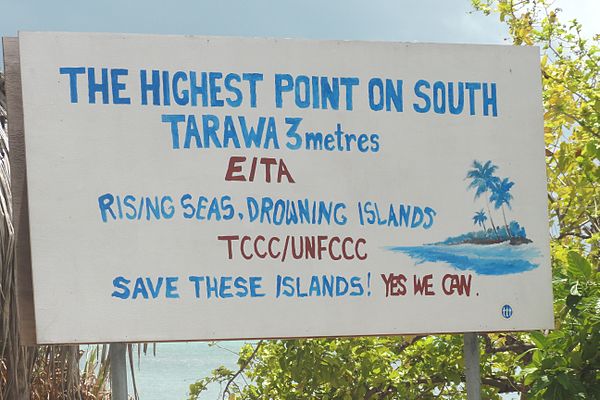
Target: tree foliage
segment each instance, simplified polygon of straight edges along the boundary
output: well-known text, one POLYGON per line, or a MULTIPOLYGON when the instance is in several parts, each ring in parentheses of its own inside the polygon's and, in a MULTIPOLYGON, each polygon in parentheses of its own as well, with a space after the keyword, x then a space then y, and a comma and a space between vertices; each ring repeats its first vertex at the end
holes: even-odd
MULTIPOLYGON (((541 51, 541 78, 543 83, 544 121, 548 183, 549 226, 552 238, 551 242, 556 329, 548 332, 481 335, 481 368, 484 398, 500 398, 499 393, 516 392, 526 399, 600 399, 600 215, 600 94, 598 83, 600 68, 599 37, 585 38, 578 21, 560 22, 560 10, 545 0, 472 0, 475 9, 486 14, 496 14, 508 27, 514 45, 538 45, 541 51)), ((222 368, 214 371, 212 376, 201 379, 190 387, 190 399, 196 399, 209 384, 217 382, 225 384, 224 397, 251 399, 374 399, 465 398, 464 387, 462 341, 460 336, 445 335, 420 337, 345 338, 267 341, 258 346, 249 344, 242 348, 239 360, 240 370, 235 372, 222 368)))

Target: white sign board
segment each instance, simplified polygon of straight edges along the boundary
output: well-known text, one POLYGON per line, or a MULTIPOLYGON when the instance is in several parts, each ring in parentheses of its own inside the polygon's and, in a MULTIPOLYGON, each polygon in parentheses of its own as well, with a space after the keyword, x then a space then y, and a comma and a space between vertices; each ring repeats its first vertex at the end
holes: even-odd
POLYGON ((20 45, 29 200, 32 265, 37 336, 39 343, 194 340, 521 330, 553 327, 539 57, 537 48, 498 46, 383 43, 100 34, 20 33, 20 45))

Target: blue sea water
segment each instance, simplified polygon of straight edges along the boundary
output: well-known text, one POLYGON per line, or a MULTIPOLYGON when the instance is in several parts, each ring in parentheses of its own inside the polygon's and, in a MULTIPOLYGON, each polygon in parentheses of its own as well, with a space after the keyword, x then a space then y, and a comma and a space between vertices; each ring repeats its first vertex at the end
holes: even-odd
MULTIPOLYGON (((147 355, 142 354, 138 361, 137 353, 134 357, 134 371, 137 389, 141 400, 184 400, 188 398, 189 392, 189 385, 204 377, 209 376, 213 370, 223 365, 232 370, 237 371, 237 353, 245 342, 241 341, 227 341, 211 346, 207 343, 199 342, 157 343, 156 355, 152 354, 151 345, 147 355)), ((222 399, 219 395, 222 388, 217 384, 213 384, 209 389, 201 395, 199 399, 213 400, 222 399)), ((132 378, 128 360, 128 380, 130 397, 133 393, 132 378)))
POLYGON ((504 275, 525 272, 539 267, 533 260, 541 255, 538 249, 531 244, 513 245, 506 243, 501 244, 485 245, 468 244, 456 245, 428 245, 405 247, 389 247, 388 250, 407 254, 419 264, 426 262, 444 262, 460 270, 470 270, 483 275, 504 275))

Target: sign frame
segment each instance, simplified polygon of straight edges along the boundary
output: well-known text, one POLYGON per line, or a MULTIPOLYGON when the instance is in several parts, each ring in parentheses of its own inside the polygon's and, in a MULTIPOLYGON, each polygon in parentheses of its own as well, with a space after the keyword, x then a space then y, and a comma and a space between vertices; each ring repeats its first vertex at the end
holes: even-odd
MULTIPOLYGON (((18 295, 17 299, 20 317, 20 323, 21 334, 26 343, 32 344, 37 343, 35 311, 31 258, 31 245, 30 240, 27 183, 24 122, 23 117, 23 101, 22 96, 19 39, 11 37, 3 39, 6 74, 6 80, 9 121, 9 134, 11 149, 12 178, 15 226, 15 232, 17 247, 17 285, 18 295)), ((313 336, 285 336, 282 338, 309 337, 313 336)), ((207 337, 207 339, 190 339, 193 340, 215 340, 207 337)), ((370 336, 368 335, 343 335, 347 336, 370 336)), ((263 337, 253 337, 247 339, 257 339, 263 337)), ((226 340, 235 340, 235 338, 229 338, 226 340)), ((435 333, 447 333, 441 331, 435 333)), ((452 330, 448 332, 458 332, 452 330)), ((502 330, 507 332, 512 330, 502 330)))

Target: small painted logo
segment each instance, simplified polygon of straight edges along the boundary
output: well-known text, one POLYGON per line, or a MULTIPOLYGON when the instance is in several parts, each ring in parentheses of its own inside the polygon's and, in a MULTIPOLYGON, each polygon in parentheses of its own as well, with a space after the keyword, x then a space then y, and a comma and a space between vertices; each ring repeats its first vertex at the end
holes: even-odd
POLYGON ((502 307, 502 316, 506 319, 512 318, 511 317, 513 313, 512 307, 509 305, 507 304, 502 307))

